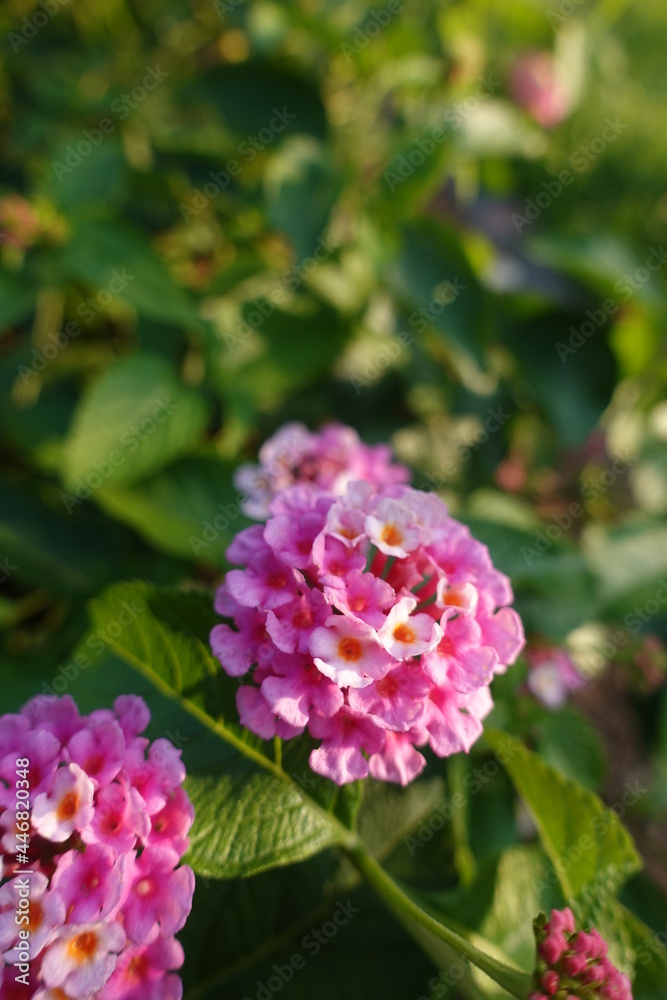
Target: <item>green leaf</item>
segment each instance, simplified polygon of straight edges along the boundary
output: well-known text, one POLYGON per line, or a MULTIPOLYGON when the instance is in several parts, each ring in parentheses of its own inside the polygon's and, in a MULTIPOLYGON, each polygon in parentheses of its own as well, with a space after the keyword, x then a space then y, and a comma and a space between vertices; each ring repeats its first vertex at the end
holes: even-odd
MULTIPOLYGON (((578 896, 587 887, 598 885, 615 894, 629 876, 640 869, 641 861, 631 836, 613 811, 605 806, 602 801, 575 781, 562 775, 553 767, 523 746, 511 755, 504 754, 503 765, 533 816, 543 845, 554 867, 552 882, 558 877, 566 899, 578 896)), ((485 735, 492 748, 499 750, 507 735, 487 729, 485 735)))
POLYGON ((7 559, 18 579, 53 591, 61 595, 76 597, 88 596, 115 577, 119 567, 118 539, 112 531, 101 537, 99 523, 79 518, 76 524, 68 519, 63 505, 61 516, 39 499, 2 481, 0 485, 0 551, 7 559))
POLYGON ((667 596, 667 526, 654 520, 609 531, 599 526, 590 527, 584 536, 584 548, 597 575, 601 603, 606 612, 621 615, 628 611, 626 623, 634 633, 640 630, 641 624, 657 613, 663 613, 667 596), (650 601, 647 608, 640 607, 650 601), (637 604, 641 613, 637 615, 637 604))
POLYGON ((454 352, 475 360, 481 367, 483 363, 484 323, 483 303, 484 295, 457 238, 447 230, 430 222, 420 222, 405 228, 403 249, 390 276, 395 291, 413 311, 425 307, 428 314, 428 321, 442 339, 454 352), (444 287, 449 280, 451 288, 444 287))
POLYGON ((0 328, 11 325, 20 321, 27 319, 34 309, 36 294, 35 288, 25 283, 22 277, 0 272, 0 328))
POLYGON ((217 620, 206 594, 183 594, 174 590, 135 583, 115 586, 90 605, 94 634, 103 636, 107 647, 117 661, 138 671, 162 694, 195 719, 197 738, 186 744, 184 756, 188 773, 186 786, 197 812, 188 859, 198 874, 218 878, 245 876, 308 858, 327 847, 342 844, 354 837, 332 814, 316 804, 274 760, 264 745, 238 725, 234 696, 237 685, 225 675, 208 649, 208 633, 217 620), (121 628, 110 629, 110 623, 121 623, 121 628))
POLYGON ((218 1000, 222 996, 254 998, 270 995, 259 990, 259 984, 275 983, 278 975, 283 986, 279 995, 287 1000, 312 1000, 314 995, 323 1000, 366 1000, 370 996, 421 997, 433 972, 432 965, 374 894, 338 872, 331 852, 295 866, 264 873, 252 879, 198 885, 193 910, 180 937, 185 949, 184 1000, 218 1000))
MULTIPOLYGON (((172 325, 180 325, 201 329, 203 325, 194 302, 186 291, 175 283, 162 260, 155 252, 142 233, 124 225, 92 219, 78 221, 70 242, 54 257, 65 279, 87 283, 95 292, 97 311, 105 305, 97 300, 97 292, 107 289, 132 305, 140 316, 172 325)), ((85 321, 88 317, 87 307, 83 305, 78 308, 85 321)))
MULTIPOLYGON (((276 399, 319 376, 324 376, 342 349, 348 328, 346 322, 333 308, 310 296, 304 295, 298 297, 293 313, 275 308, 269 303, 271 310, 253 337, 258 343, 258 356, 238 367, 230 365, 230 357, 226 350, 217 357, 218 376, 226 398, 250 400, 255 411, 274 405, 276 399)), ((257 306, 257 301, 244 305, 243 314, 245 320, 251 317, 257 306)))
POLYGON ((522 968, 532 969, 535 957, 535 943, 531 915, 536 915, 542 908, 547 910, 560 903, 559 895, 548 887, 544 887, 543 878, 548 861, 541 849, 534 845, 515 845, 481 864, 477 879, 469 885, 446 892, 428 894, 429 902, 447 918, 453 919, 497 945, 505 955, 522 968))
POLYGON ((347 848, 349 856, 406 928, 433 958, 445 969, 450 965, 450 950, 474 965, 509 993, 520 1000, 526 1000, 531 984, 531 976, 508 964, 496 948, 485 939, 471 933, 435 909, 426 896, 414 889, 402 886, 391 878, 377 862, 360 846, 347 848), (442 943, 446 946, 443 952, 442 943))
POLYGON ((272 225, 286 234, 293 244, 298 263, 311 254, 316 247, 316 242, 326 225, 330 211, 340 186, 340 181, 323 147, 312 137, 299 136, 287 140, 281 150, 271 162, 266 173, 266 193, 269 220, 272 225))
POLYGON ((67 164, 68 152, 81 141, 81 132, 70 135, 51 152, 49 169, 44 182, 45 193, 62 209, 72 212, 81 209, 89 211, 94 207, 103 208, 119 204, 126 196, 128 184, 128 170, 121 142, 117 136, 102 135, 99 147, 72 167, 67 164))
POLYGON ((79 405, 65 446, 64 477, 66 485, 73 490, 80 481, 93 491, 106 483, 114 486, 131 484, 148 477, 194 448, 203 432, 207 419, 207 407, 202 396, 179 382, 172 368, 164 359, 146 354, 136 354, 118 361, 93 382, 79 405))
POLYGON ((595 790, 603 781, 605 770, 605 759, 600 740, 592 726, 578 713, 567 706, 557 712, 548 711, 541 713, 537 727, 539 731, 536 742, 537 751, 544 760, 566 776, 572 778, 591 790, 595 790))
MULTIPOLYGON (((309 78, 282 64, 266 60, 250 59, 243 63, 216 65, 205 73, 196 75, 190 86, 219 107, 229 128, 236 131, 242 136, 268 129, 277 111, 287 115, 295 115, 294 119, 288 119, 283 130, 275 129, 273 142, 280 144, 284 135, 306 132, 323 139, 327 131, 327 115, 320 93, 309 78), (245 95, 242 103, 237 100, 238 93, 245 95)), ((248 143, 240 150, 245 162, 250 163, 254 157, 248 143)))
POLYGON ((627 908, 615 902, 613 928, 623 927, 633 952, 633 964, 634 968, 633 993, 638 1000, 663 1000, 667 981, 667 937, 666 928, 662 927, 659 935, 654 933, 649 927, 627 908))
POLYGON ((198 559, 216 565, 224 564, 224 555, 233 535, 247 524, 241 512, 238 494, 232 483, 233 466, 212 455, 193 455, 182 460, 147 481, 132 487, 114 487, 101 490, 97 498, 100 506, 112 516, 136 529, 143 537, 158 548, 174 555, 198 559))

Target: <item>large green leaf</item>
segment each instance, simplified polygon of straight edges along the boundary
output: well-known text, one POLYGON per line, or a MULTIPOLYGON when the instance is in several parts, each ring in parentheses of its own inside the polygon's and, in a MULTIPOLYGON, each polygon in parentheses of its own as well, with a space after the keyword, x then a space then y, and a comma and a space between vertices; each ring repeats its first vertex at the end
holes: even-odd
POLYGON ((198 455, 187 457, 145 482, 135 486, 106 488, 100 491, 98 498, 100 506, 115 518, 131 526, 156 547, 175 555, 198 559, 217 565, 223 563, 225 551, 235 533, 247 524, 241 512, 239 495, 232 486, 232 467, 214 456, 198 455))
POLYGON ((2 481, 0 485, 0 551, 5 559, 5 571, 23 581, 54 591, 60 596, 89 596, 118 575, 122 552, 119 548, 115 529, 100 538, 100 526, 98 520, 79 517, 76 526, 67 516, 65 508, 61 507, 60 515, 39 498, 2 481))
POLYGON ((299 136, 287 140, 279 153, 272 161, 266 173, 266 193, 270 223, 289 237, 294 247, 297 261, 301 261, 315 250, 317 240, 326 225, 331 208, 340 186, 340 182, 327 155, 320 144, 311 137, 299 136))
POLYGON ((314 801, 268 754, 264 745, 233 721, 236 717, 234 694, 236 684, 224 674, 208 649, 208 632, 216 620, 207 594, 186 595, 173 590, 136 583, 115 586, 90 605, 94 635, 102 633, 108 650, 115 659, 139 672, 163 695, 172 700, 198 723, 192 741, 186 744, 187 787, 197 811, 188 860, 199 874, 220 878, 248 875, 306 858, 329 846, 345 842, 351 836, 334 814, 334 802, 328 812, 314 801))
MULTIPOLYGON (((543 845, 553 865, 550 881, 554 882, 557 877, 566 898, 576 897, 594 885, 615 893, 629 876, 642 866, 630 834, 622 824, 614 811, 606 807, 598 797, 571 779, 565 777, 534 753, 522 747, 510 757, 504 756, 503 765, 533 816, 543 845)), ((487 729, 485 735, 492 748, 499 749, 506 738, 504 734, 487 729)))
POLYGON ((144 479, 193 449, 199 440, 207 420, 207 407, 201 395, 181 384, 170 365, 162 358, 146 354, 137 354, 120 360, 93 382, 78 408, 65 447, 63 477, 69 489, 78 488, 77 497, 88 487, 92 492, 104 485, 128 485, 144 479))
MULTIPOLYGON (((105 291, 118 296, 131 304, 140 316, 172 325, 181 325, 193 328, 204 328, 196 307, 189 294, 172 279, 164 263, 142 233, 121 224, 87 218, 77 223, 70 242, 55 257, 64 279, 85 283, 95 291, 93 309, 97 312, 103 310, 105 303, 99 293, 105 291)), ((86 322, 93 318, 82 304, 77 310, 86 322)))

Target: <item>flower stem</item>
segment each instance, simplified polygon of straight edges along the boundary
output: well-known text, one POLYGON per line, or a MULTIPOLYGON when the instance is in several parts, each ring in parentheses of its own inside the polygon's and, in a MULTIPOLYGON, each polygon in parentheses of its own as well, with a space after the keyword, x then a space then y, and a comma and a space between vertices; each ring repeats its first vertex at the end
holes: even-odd
POLYGON ((360 872, 403 921, 408 925, 408 917, 442 940, 477 967, 518 1000, 526 1000, 532 988, 532 976, 501 962, 479 949, 469 941, 429 914, 396 883, 362 845, 347 848, 348 855, 360 872))

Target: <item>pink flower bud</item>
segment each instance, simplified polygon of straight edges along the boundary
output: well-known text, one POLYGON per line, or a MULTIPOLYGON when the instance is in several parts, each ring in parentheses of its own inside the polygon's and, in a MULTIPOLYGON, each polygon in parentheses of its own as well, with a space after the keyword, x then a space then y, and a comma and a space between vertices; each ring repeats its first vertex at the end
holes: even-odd
POLYGON ((562 960, 562 969, 568 976, 575 977, 579 976, 586 967, 587 963, 586 957, 584 955, 574 954, 567 954, 562 960))
POLYGON ((558 974, 555 970, 549 970, 541 977, 540 982, 541 987, 549 997, 554 996, 558 990, 560 985, 560 978, 558 974))
POLYGON ((541 957, 551 966, 555 966, 568 947, 567 942, 563 935, 559 932, 551 932, 548 936, 539 946, 538 950, 541 957))

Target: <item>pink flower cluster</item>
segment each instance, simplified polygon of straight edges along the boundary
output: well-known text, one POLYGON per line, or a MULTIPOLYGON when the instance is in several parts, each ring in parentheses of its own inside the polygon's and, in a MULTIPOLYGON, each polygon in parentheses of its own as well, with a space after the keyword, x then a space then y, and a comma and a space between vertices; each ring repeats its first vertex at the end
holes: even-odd
POLYGON ((172 972, 182 966, 183 950, 173 935, 182 928, 193 903, 194 875, 188 866, 177 866, 186 849, 195 811, 181 786, 186 774, 178 751, 166 738, 150 742, 139 735, 150 722, 150 712, 141 697, 129 695, 117 698, 113 709, 81 716, 72 697, 36 696, 17 714, 0 716, 0 878, 0 996, 20 1000, 178 1000, 182 995, 181 979, 172 972))
POLYGON ((565 704, 571 694, 585 686, 587 682, 576 668, 570 656, 564 648, 548 646, 534 646, 526 649, 525 656, 529 671, 525 685, 531 693, 546 709, 557 710, 565 704))
POLYGON ((486 547, 471 537, 469 529, 451 517, 439 497, 399 484, 387 485, 349 478, 343 494, 321 486, 315 473, 310 484, 287 486, 270 500, 268 521, 240 531, 227 552, 230 562, 245 567, 230 571, 216 595, 216 611, 235 623, 217 625, 210 634, 213 651, 230 677, 240 677, 252 670, 252 683, 238 688, 237 703, 242 724, 263 738, 296 736, 306 730, 322 744, 309 755, 313 770, 342 784, 367 776, 407 784, 421 772, 426 760, 415 748, 427 744, 440 756, 468 750, 483 730, 481 721, 493 707, 488 684, 514 661, 524 642, 520 618, 508 605, 514 599, 508 578, 493 567, 486 547))
POLYGON ((363 443, 352 428, 334 423, 324 426, 320 432, 311 432, 302 423, 292 422, 285 425, 271 438, 264 443, 259 452, 260 465, 245 465, 237 470, 234 484, 247 495, 243 511, 250 517, 263 520, 268 516, 271 500, 283 489, 296 484, 310 484, 337 494, 343 493, 348 482, 358 479, 373 483, 378 486, 407 482, 409 478, 409 469, 392 461, 391 448, 387 445, 370 446, 363 443))
POLYGON ((530 993, 529 1000, 549 1000, 556 997, 566 1000, 632 1000, 631 984, 627 976, 619 971, 607 958, 607 944, 596 929, 585 932, 576 930, 574 915, 568 907, 560 911, 554 909, 548 922, 544 914, 536 922, 536 935, 538 959, 535 974, 536 991, 530 993))

